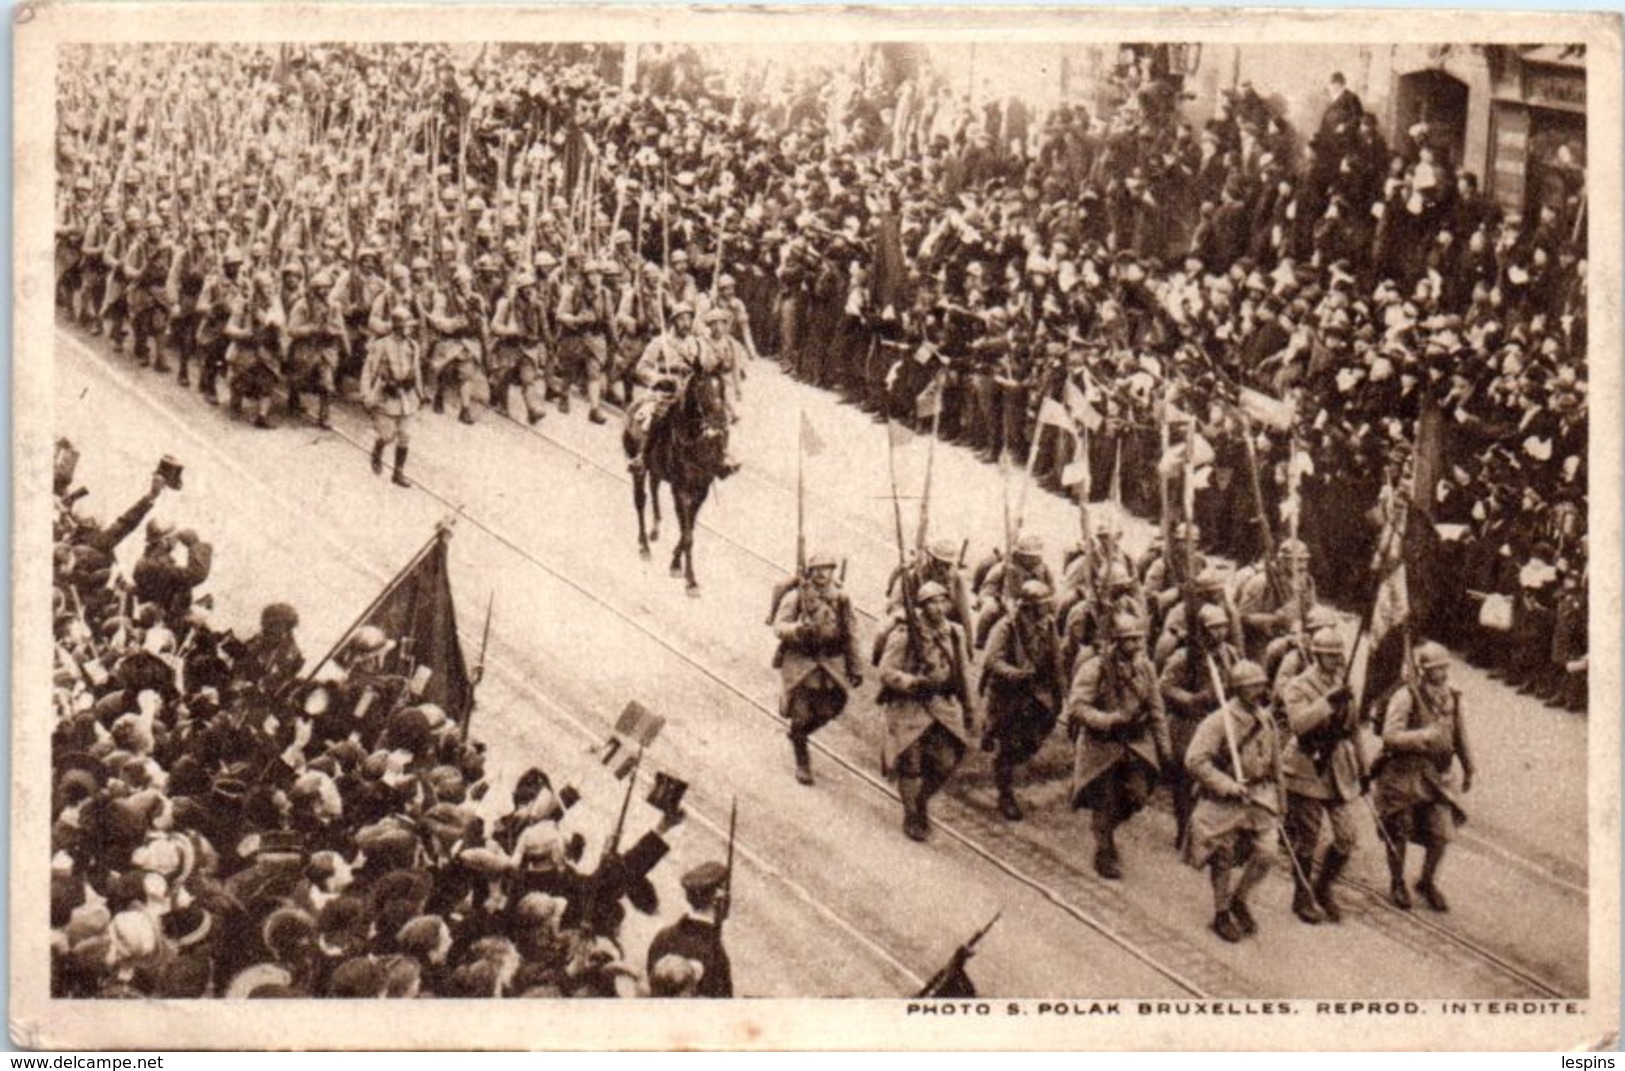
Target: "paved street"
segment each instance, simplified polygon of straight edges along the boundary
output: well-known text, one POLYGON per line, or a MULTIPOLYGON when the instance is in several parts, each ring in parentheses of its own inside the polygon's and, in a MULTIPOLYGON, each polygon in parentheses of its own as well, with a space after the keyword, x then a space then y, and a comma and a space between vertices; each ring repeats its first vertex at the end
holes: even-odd
MULTIPOLYGON (((1351 918, 1340 927, 1303 928, 1286 909, 1291 889, 1279 874, 1262 892, 1259 940, 1227 947, 1210 934, 1207 880, 1174 857, 1171 817, 1159 809, 1133 820, 1125 846, 1127 880, 1108 887, 1088 870, 1088 822, 1063 807, 1068 758, 1059 733, 1034 765, 1028 821, 1012 826, 997 818, 986 757, 973 753, 935 813, 940 827, 923 847, 901 837, 899 806, 880 776, 872 677, 844 718, 819 736, 814 789, 795 784, 778 710, 771 635, 762 625, 770 588, 794 559, 797 413, 805 411, 829 449, 808 463, 808 542, 847 560, 847 590, 872 615, 895 557, 882 427, 761 363, 752 366, 735 446, 747 469, 717 488, 703 514, 695 555, 703 595, 691 600, 665 570, 676 526, 671 514, 651 562, 641 562, 618 430, 554 412, 534 431, 486 412, 475 429, 425 415, 412 448, 413 491, 399 491, 367 470, 368 425, 354 408, 337 412, 335 433, 308 426, 256 432, 73 332, 58 330, 55 430, 82 444, 81 476, 99 516, 112 516, 142 491, 154 457, 172 452, 187 463, 186 488, 159 509, 215 541, 217 618, 245 630, 265 602, 283 598, 300 607, 305 654, 316 658, 447 514, 459 514, 450 556, 466 648, 472 659, 486 597, 496 592, 491 664, 474 725, 493 755, 499 794, 532 762, 579 786, 586 802, 569 820, 592 841, 610 825, 623 787, 590 752, 628 699, 637 698, 671 720, 646 761, 691 781, 692 818, 675 837, 676 862, 656 871, 666 914, 682 903, 674 874, 722 851, 730 799, 738 798, 743 862, 729 938, 738 988, 749 995, 907 995, 996 910, 1005 914, 971 967, 982 992, 998 995, 1487 996, 1586 992, 1586 721, 1516 695, 1463 664, 1452 669, 1472 723, 1479 768, 1468 825, 1442 877, 1455 909, 1447 916, 1405 918, 1363 892, 1350 890, 1351 918)), ((937 447, 933 531, 970 542, 972 559, 994 544, 1002 524, 999 473, 958 448, 937 447)), ((1034 488, 1027 501, 1028 530, 1044 533, 1053 564, 1077 530, 1076 507, 1034 488)), ((1366 819, 1355 879, 1385 889, 1381 850, 1366 819)), ((922 439, 899 452, 898 474, 905 496, 918 495, 927 447, 922 439)), ((637 948, 658 923, 641 918, 628 943, 637 948)), ((1130 548, 1144 546, 1149 525, 1129 523, 1130 548)), ((632 827, 653 825, 654 811, 638 805, 632 827)), ((911 539, 917 503, 908 501, 904 524, 911 539)), ((859 649, 867 651, 873 618, 864 619, 859 649)))

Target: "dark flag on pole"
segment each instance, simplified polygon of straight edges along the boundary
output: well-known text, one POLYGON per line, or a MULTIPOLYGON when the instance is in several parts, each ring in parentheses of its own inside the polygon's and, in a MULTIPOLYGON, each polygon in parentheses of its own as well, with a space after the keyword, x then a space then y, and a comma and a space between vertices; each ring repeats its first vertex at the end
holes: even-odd
POLYGON ((363 613, 315 669, 332 659, 360 627, 374 625, 395 642, 393 670, 420 687, 420 701, 439 705, 453 722, 464 726, 474 704, 474 687, 461 646, 449 576, 447 548, 450 530, 441 528, 363 613))
POLYGON ((912 298, 907 292, 908 280, 907 262, 903 254, 900 229, 900 220, 896 212, 889 209, 878 216, 872 266, 876 309, 884 310, 888 305, 900 313, 912 298))

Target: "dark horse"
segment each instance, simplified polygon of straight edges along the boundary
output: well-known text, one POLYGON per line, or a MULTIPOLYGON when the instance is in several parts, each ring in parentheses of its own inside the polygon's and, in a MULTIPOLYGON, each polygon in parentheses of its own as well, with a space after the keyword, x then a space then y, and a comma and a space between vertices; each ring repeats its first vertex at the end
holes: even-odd
MULTIPOLYGON (((698 596, 699 586, 694 574, 693 543, 698 514, 709 493, 712 482, 725 474, 729 424, 724 395, 725 383, 720 373, 702 372, 691 376, 667 411, 656 419, 649 428, 645 472, 633 472, 633 498, 638 513, 640 554, 646 560, 650 558, 650 542, 658 540, 660 519, 659 488, 662 483, 670 485, 681 532, 670 563, 671 576, 685 578, 688 594, 698 596), (653 503, 654 524, 646 529, 644 513, 646 501, 653 503)), ((637 453, 630 425, 623 435, 623 447, 629 459, 637 453)))

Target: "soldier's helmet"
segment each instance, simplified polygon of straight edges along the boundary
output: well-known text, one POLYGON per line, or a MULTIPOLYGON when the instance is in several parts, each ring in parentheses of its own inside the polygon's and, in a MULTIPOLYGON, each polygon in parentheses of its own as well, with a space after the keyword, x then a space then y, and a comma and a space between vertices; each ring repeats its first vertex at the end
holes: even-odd
POLYGON ((558 266, 559 261, 550 251, 542 250, 536 255, 535 262, 538 267, 544 270, 550 270, 558 266))
POLYGON ((1228 614, 1220 607, 1212 604, 1207 604, 1202 607, 1198 615, 1198 623, 1203 629, 1218 627, 1226 627, 1229 622, 1228 614))
POLYGON ((1133 584, 1133 576, 1125 565, 1120 562, 1115 562, 1108 568, 1105 578, 1105 584, 1108 588, 1127 586, 1133 584))
POLYGON ((390 312, 391 321, 395 323, 410 323, 413 318, 413 314, 410 308, 405 305, 395 305, 390 312))
POLYGON ((1291 560, 1306 561, 1311 557, 1309 549, 1305 543, 1298 539, 1288 539, 1282 542, 1278 550, 1279 556, 1291 560))
POLYGON ((310 289, 314 290, 323 291, 331 289, 335 283, 332 276, 325 271, 319 271, 309 282, 310 289))
POLYGON ((1119 640, 1131 638, 1137 638, 1144 639, 1147 634, 1147 625, 1138 615, 1123 613, 1114 617, 1112 625, 1114 636, 1119 640))
POLYGON ((707 311, 705 318, 706 322, 711 323, 719 323, 726 324, 731 322, 732 318, 732 314, 726 309, 719 307, 715 307, 707 311))
POLYGON ((1019 591, 1020 600, 1024 603, 1041 603, 1049 600, 1053 593, 1048 585, 1041 581, 1034 579, 1029 579, 1022 584, 1019 591))
POLYGON ((296 261, 290 261, 281 267, 281 274, 284 276, 290 276, 303 277, 305 268, 296 261))
POLYGON ((674 266, 687 264, 689 258, 687 252, 681 248, 672 252, 670 256, 670 261, 674 266))
POLYGON ((1269 682, 1264 669, 1254 661, 1244 659, 1236 662, 1231 668, 1229 674, 1229 685, 1234 691, 1249 686, 1267 686, 1269 682))
POLYGON ((600 261, 593 259, 588 259, 582 267, 583 274, 603 274, 603 265, 600 261))
POLYGON ((807 559, 807 569, 812 570, 824 568, 834 568, 838 565, 835 557, 827 552, 813 552, 807 559))
POLYGON ((1327 653, 1344 654, 1344 648, 1342 640, 1334 628, 1327 627, 1318 630, 1312 635, 1310 647, 1311 653, 1318 654, 1327 653))
POLYGON ((1328 607, 1316 604, 1309 609, 1305 617, 1306 627, 1313 633, 1322 629, 1335 628, 1338 622, 1336 613, 1328 607))
POLYGON ((1225 581, 1224 574, 1215 568, 1209 568, 1202 571, 1197 578, 1197 590, 1212 593, 1223 591, 1225 581))
POLYGON ((693 317, 694 313, 694 308, 689 302, 678 302, 673 306, 672 313, 673 319, 683 316, 693 317))
POLYGON ((1446 667, 1450 664, 1449 656, 1443 647, 1433 642, 1425 642, 1418 647, 1415 652, 1415 659, 1418 667, 1424 670, 1446 667))
POLYGON ((722 274, 718 281, 719 289, 726 289, 736 286, 736 281, 731 274, 722 274))
POLYGON ((938 539, 931 543, 928 550, 931 557, 944 564, 953 564, 957 560, 958 550, 951 539, 938 539))
POLYGON ((534 287, 537 283, 537 279, 534 272, 522 269, 515 273, 514 280, 514 284, 516 288, 521 289, 528 287, 534 287))
POLYGON ((1041 557, 1044 551, 1044 545, 1041 537, 1035 534, 1028 534, 1020 537, 1015 545, 1014 553, 1021 556, 1034 558, 1041 557))
POLYGON ((945 586, 933 581, 922 584, 917 593, 917 601, 922 605, 935 599, 949 600, 949 594, 945 586))
POLYGON ((298 626, 300 617, 294 607, 285 603, 272 603, 263 608, 261 616, 261 627, 263 631, 288 630, 298 626))

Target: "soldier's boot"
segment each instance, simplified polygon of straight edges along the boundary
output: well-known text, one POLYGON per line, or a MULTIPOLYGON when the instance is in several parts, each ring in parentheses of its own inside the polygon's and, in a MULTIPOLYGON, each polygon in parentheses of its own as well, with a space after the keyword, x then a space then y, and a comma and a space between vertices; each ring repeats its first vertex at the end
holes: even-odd
POLYGON ((387 444, 381 439, 376 441, 371 456, 371 468, 375 475, 383 475, 383 453, 387 444))
POLYGON ((239 419, 242 415, 242 399, 240 393, 234 388, 230 390, 229 405, 229 415, 234 419, 239 419))
POLYGON ((898 786, 904 809, 903 830, 906 836, 915 841, 925 841, 929 832, 929 820, 926 807, 923 779, 917 776, 900 776, 898 786))
POLYGON ((1444 843, 1430 843, 1426 849, 1422 871, 1416 890, 1425 905, 1435 912, 1445 913, 1449 910, 1448 902, 1437 887, 1435 880, 1437 868, 1441 863, 1446 849, 1444 843))
POLYGON ((1294 890, 1291 910, 1304 924, 1317 925, 1326 921, 1326 916, 1316 897, 1312 880, 1312 873, 1314 865, 1313 849, 1301 853, 1289 840, 1284 846, 1287 853, 1294 890))
POLYGON ((792 734, 791 741, 795 762, 795 775, 798 783, 811 786, 814 780, 810 766, 810 747, 808 739, 804 736, 799 734, 792 734))
POLYGON ((458 389, 459 414, 458 418, 461 423, 468 425, 472 425, 476 422, 472 412, 473 400, 473 391, 472 386, 468 381, 459 382, 458 389))
POLYGON ((1270 863, 1267 857, 1255 852, 1246 863, 1231 895, 1230 914, 1244 935, 1251 936, 1258 932, 1258 926, 1250 910, 1248 898, 1252 891, 1269 873, 1270 863))
POLYGON ((587 384, 587 391, 589 406, 589 420, 595 424, 607 424, 607 418, 602 411, 601 407, 602 403, 603 383, 594 379, 587 384))
POLYGON ((1215 914, 1211 927, 1220 938, 1229 943, 1239 943, 1245 936, 1244 930, 1231 911, 1222 911, 1215 914))
POLYGON ((439 414, 443 414, 445 409, 445 392, 443 386, 437 388, 434 396, 432 408, 434 413, 439 414))
POLYGON ((1327 850, 1314 884, 1314 897, 1320 907, 1326 921, 1333 923, 1341 923, 1343 916, 1334 894, 1335 884, 1349 861, 1349 855, 1334 846, 1327 850))
POLYGON ((296 390, 290 390, 288 396, 287 403, 287 413, 289 417, 298 418, 301 414, 301 408, 300 393, 296 390))
POLYGON ((324 392, 319 398, 317 423, 320 428, 329 430, 333 427, 330 418, 331 402, 331 396, 324 392))
POLYGON ((166 358, 165 348, 162 333, 156 333, 148 336, 146 342, 153 370, 160 373, 166 373, 172 369, 166 358))
POLYGON ((570 411, 570 397, 568 385, 559 390, 557 395, 558 401, 558 409, 561 414, 568 415, 570 411))
POLYGON ((186 387, 190 387, 190 378, 188 368, 188 357, 184 352, 178 357, 176 381, 181 386, 186 387))
POLYGON ((1005 819, 1012 822, 1022 820, 1023 812, 1014 794, 1014 765, 1001 759, 995 763, 995 779, 998 795, 998 809, 1005 819))
POLYGON ((1412 909, 1412 901, 1405 881, 1404 870, 1406 847, 1403 842, 1392 842, 1384 846, 1390 874, 1390 898, 1396 908, 1408 911, 1412 909))
POLYGON ((1114 837, 1115 823, 1109 816, 1102 819, 1101 811, 1096 810, 1093 830, 1096 844, 1093 862, 1094 868, 1099 876, 1107 880, 1120 880, 1122 876, 1120 860, 1114 837))
POLYGON ((404 474, 404 468, 409 449, 405 446, 397 445, 394 452, 394 465, 392 482, 399 487, 408 488, 412 486, 410 481, 404 474))
POLYGON ((1214 904, 1214 917, 1210 928, 1223 939, 1231 943, 1239 942, 1243 935, 1241 924, 1233 913, 1235 897, 1232 884, 1232 866, 1215 860, 1209 864, 1210 885, 1214 904))

